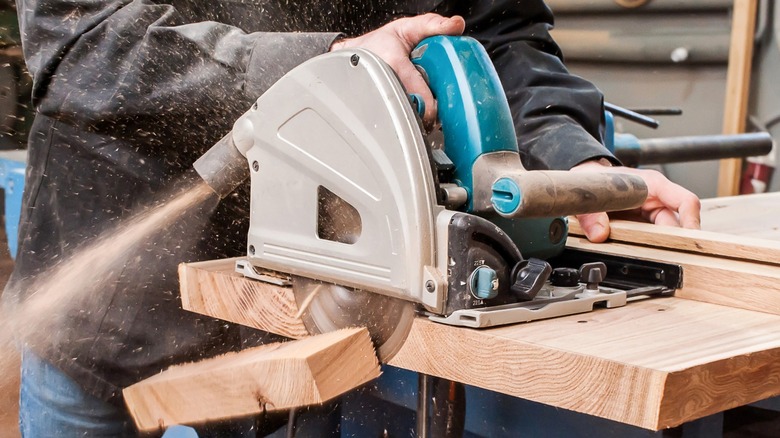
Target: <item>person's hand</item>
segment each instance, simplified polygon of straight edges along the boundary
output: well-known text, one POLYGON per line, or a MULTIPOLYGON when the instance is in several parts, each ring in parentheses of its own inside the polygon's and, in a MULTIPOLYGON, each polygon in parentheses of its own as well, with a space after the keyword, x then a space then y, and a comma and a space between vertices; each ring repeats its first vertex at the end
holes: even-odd
POLYGON ((465 20, 458 16, 447 18, 437 14, 429 13, 422 15, 399 19, 389 23, 375 30, 360 36, 335 42, 331 47, 331 51, 350 48, 361 48, 369 50, 378 56, 394 70, 407 92, 420 95, 425 103, 425 112, 423 120, 427 126, 431 126, 436 118, 436 105, 432 94, 423 77, 410 61, 411 51, 425 38, 437 35, 459 35, 463 33, 465 26, 465 20))
MULTIPOLYGON (((673 226, 694 229, 700 229, 700 201, 696 195, 684 188, 670 181, 662 174, 654 170, 623 167, 612 167, 601 164, 597 161, 588 161, 574 167, 571 171, 612 172, 638 175, 644 180, 648 188, 648 197, 644 204, 635 210, 609 214, 615 217, 646 221, 660 225, 673 226)), ((590 213, 576 216, 588 239, 593 242, 603 242, 610 236, 609 219, 606 213, 590 213)))

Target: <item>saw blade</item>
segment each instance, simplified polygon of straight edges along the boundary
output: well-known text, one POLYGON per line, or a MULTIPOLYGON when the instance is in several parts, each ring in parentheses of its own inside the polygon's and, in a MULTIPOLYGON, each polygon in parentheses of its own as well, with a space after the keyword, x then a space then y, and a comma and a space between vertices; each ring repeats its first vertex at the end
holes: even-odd
POLYGON ((293 290, 297 304, 304 309, 301 317, 308 331, 313 334, 324 333, 348 327, 366 327, 377 350, 377 354, 381 362, 386 362, 398 352, 406 339, 416 314, 414 304, 408 301, 366 291, 341 286, 304 277, 293 276, 293 290))

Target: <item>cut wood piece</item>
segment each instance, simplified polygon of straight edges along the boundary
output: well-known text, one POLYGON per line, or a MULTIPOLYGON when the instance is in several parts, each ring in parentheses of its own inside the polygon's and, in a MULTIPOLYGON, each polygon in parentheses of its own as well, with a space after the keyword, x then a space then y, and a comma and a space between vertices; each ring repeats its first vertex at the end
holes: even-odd
MULTIPOLYGON (((435 323, 421 317, 416 319, 405 344, 389 364, 550 405, 654 430, 671 427, 717 412, 780 394, 780 316, 677 298, 665 298, 632 303, 622 308, 598 310, 590 313, 484 330, 461 328, 435 323)), ((224 282, 217 277, 232 276, 232 267, 225 263, 185 264, 179 272, 187 276, 192 269, 228 288, 201 290, 203 294, 233 295, 242 293, 247 278, 224 282)), ((270 325, 280 327, 297 324, 286 308, 295 302, 281 303, 280 311, 268 313, 284 320, 270 325)), ((691 280, 703 289, 722 280, 694 276, 691 280)), ((266 291, 271 296, 284 295, 287 288, 272 287, 266 291)), ((749 274, 737 272, 737 277, 743 279, 749 274)), ((248 307, 267 304, 249 302, 248 307)), ((615 245, 595 245, 605 249, 615 245)), ((249 322, 264 322, 250 317, 249 322)), ((738 290, 745 290, 745 284, 740 284, 738 290)), ((220 318, 220 313, 206 313, 220 318)), ((209 310, 223 309, 216 305, 209 310)))
POLYGON ((768 193, 706 199, 702 200, 701 221, 703 230, 741 236, 780 241, 780 192, 768 193))
POLYGON ((255 327, 290 338, 299 339, 310 335, 300 319, 295 317, 298 311, 294 296, 289 288, 278 287, 271 284, 258 281, 246 281, 242 275, 233 271, 237 259, 223 259, 213 261, 201 262, 197 265, 202 269, 187 269, 188 264, 180 264, 179 271, 182 305, 184 309, 207 315, 220 315, 219 318, 247 326, 255 327), (208 272, 220 272, 224 275, 214 276, 208 272), (224 290, 232 292, 227 294, 217 293, 224 290))
MULTIPOLYGON (((638 222, 619 220, 611 220, 610 225, 610 241, 622 242, 695 253, 706 255, 732 258, 780 265, 780 241, 773 241, 743 236, 738 236, 721 233, 687 229, 638 222)), ((571 235, 586 236, 576 218, 570 217, 569 222, 569 231, 571 235)))
POLYGON ((683 267, 683 287, 675 293, 677 297, 780 315, 780 266, 754 263, 686 253, 619 243, 594 244, 584 238, 570 237, 567 242, 568 247, 600 253, 678 264, 683 267))
POLYGON ((123 393, 127 405, 139 429, 143 431, 162 429, 171 425, 199 423, 249 415, 322 403, 380 376, 379 364, 367 328, 354 328, 313 336, 302 340, 267 345, 221 356, 195 363, 175 366, 157 375, 126 388, 123 393))

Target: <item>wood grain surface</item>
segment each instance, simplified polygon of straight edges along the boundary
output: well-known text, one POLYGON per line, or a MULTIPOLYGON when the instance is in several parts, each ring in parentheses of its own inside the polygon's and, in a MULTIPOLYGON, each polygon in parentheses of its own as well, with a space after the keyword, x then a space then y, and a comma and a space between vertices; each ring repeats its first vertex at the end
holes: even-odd
MULTIPOLYGON (((391 361, 392 365, 547 404, 654 430, 670 427, 726 409, 780 394, 780 316, 679 298, 667 298, 631 303, 625 307, 524 324, 481 330, 454 327, 432 322, 421 317, 416 320, 403 347, 391 361)), ((243 283, 255 280, 234 277, 232 270, 220 271, 219 267, 227 268, 230 263, 182 264, 180 276, 192 275, 191 270, 201 271, 197 276, 212 277, 212 283, 225 285, 219 289, 199 289, 200 294, 234 295, 242 293, 243 283), (231 281, 219 280, 222 276, 232 277, 231 281)), ((259 326, 270 319, 247 318, 254 328, 294 327, 299 321, 287 320, 296 313, 286 310, 295 303, 289 301, 282 304, 279 312, 267 313, 285 321, 259 326)), ((284 288, 264 285, 252 299, 262 301, 264 293, 274 297, 285 295, 284 288)), ((194 310, 219 318, 221 306, 203 307, 194 310)), ((255 301, 248 306, 268 306, 255 301)), ((228 316, 234 317, 235 311, 227 309, 228 316)), ((182 295, 188 294, 183 282, 182 295)))
POLYGON ((780 192, 705 199, 701 201, 702 230, 752 238, 756 238, 774 241, 780 241, 780 192))
POLYGON ((157 375, 126 388, 123 393, 127 406, 141 431, 162 430, 169 425, 198 423, 292 408, 322 403, 378 377, 381 370, 368 332, 364 327, 337 331, 300 340, 262 346, 220 356, 199 362, 175 366, 157 375))
POLYGON ((179 275, 182 293, 182 304, 185 309, 198 313, 209 315, 220 315, 218 318, 251 327, 262 327, 264 330, 290 338, 297 339, 305 337, 309 334, 301 320, 295 317, 298 308, 291 290, 258 281, 246 281, 242 275, 234 272, 235 259, 224 259, 197 263, 198 269, 188 269, 188 264, 180 264, 179 275), (221 272, 217 277, 210 272, 221 272), (220 291, 231 291, 228 293, 220 293, 220 291))
MULTIPOLYGON (((620 220, 610 220, 610 241, 640 245, 686 252, 780 265, 780 241, 768 240, 763 238, 701 230, 695 230, 630 221, 620 220)), ((571 235, 584 237, 584 232, 576 218, 569 217, 569 231, 571 235)), ((775 220, 780 224, 780 217, 775 220)))
POLYGON ((567 242, 567 246, 599 253, 618 255, 681 265, 683 269, 683 286, 675 292, 674 296, 732 307, 780 315, 780 266, 721 258, 621 243, 594 244, 584 238, 570 237, 567 242))
POLYGON ((421 319, 417 321, 403 348, 390 363, 395 366, 463 382, 491 390, 654 430, 670 427, 729 408, 765 398, 779 393, 780 319, 775 316, 675 298, 636 302, 622 308, 599 311, 550 320, 486 330, 459 329, 421 319))
MULTIPOLYGON (((758 0, 734 0, 732 12, 732 21, 724 109, 723 134, 736 134, 745 132, 745 126, 748 116, 747 111, 750 92, 750 81, 755 35, 756 15, 758 0)), ((739 193, 742 160, 738 158, 721 160, 719 171, 718 188, 717 192, 718 196, 733 196, 739 193)))

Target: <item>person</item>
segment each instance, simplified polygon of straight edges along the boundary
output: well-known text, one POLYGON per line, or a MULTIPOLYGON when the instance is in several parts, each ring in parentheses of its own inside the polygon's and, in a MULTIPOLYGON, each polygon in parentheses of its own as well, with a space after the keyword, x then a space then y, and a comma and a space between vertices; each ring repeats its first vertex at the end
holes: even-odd
MULTIPOLYGON (((465 33, 479 40, 489 52, 505 88, 515 123, 523 161, 528 169, 619 170, 641 175, 651 188, 648 200, 636 213, 652 222, 697 227, 699 201, 693 194, 651 171, 623 169, 601 143, 602 95, 593 85, 566 72, 560 50, 548 34, 554 17, 542 0, 504 0, 477 2, 467 0, 333 1, 279 1, 17 0, 25 59, 34 80, 33 101, 37 113, 29 137, 29 153, 20 236, 21 247, 3 302, 11 309, 26 298, 23 279, 46 274, 48 268, 140 207, 187 170, 270 85, 301 62, 328 51, 360 47, 374 51, 393 68, 408 91, 426 97, 426 121, 434 116, 431 93, 408 59, 411 48, 428 35, 465 33)), ((236 348, 242 341, 236 327, 180 310, 174 264, 187 259, 208 259, 242 255, 248 216, 243 196, 232 196, 222 202, 206 224, 190 227, 195 238, 182 259, 170 260, 159 254, 151 260, 127 260, 116 281, 101 285, 99 292, 106 305, 86 312, 71 311, 67 336, 23 350, 20 424, 24 436, 129 436, 135 433, 121 399, 121 389, 177 363, 195 360, 236 348)), ((600 241, 609 235, 606 215, 596 214, 581 217, 590 239, 600 241)))

